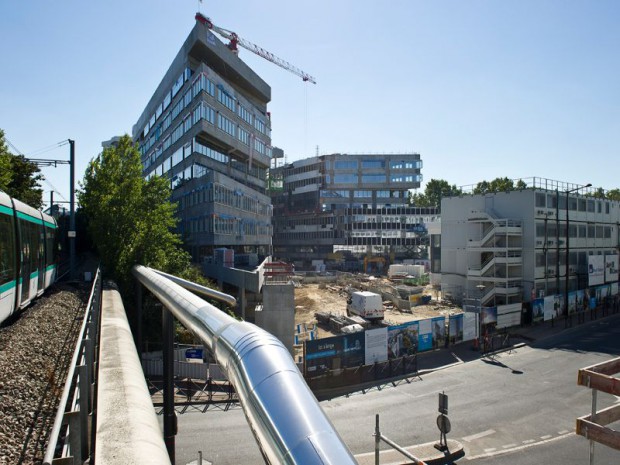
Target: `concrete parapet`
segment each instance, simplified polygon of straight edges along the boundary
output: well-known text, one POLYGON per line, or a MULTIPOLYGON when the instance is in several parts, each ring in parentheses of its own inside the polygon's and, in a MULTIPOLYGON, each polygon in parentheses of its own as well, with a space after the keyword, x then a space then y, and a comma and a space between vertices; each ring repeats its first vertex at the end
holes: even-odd
POLYGON ((95 462, 99 465, 156 464, 171 464, 144 377, 122 302, 119 293, 114 290, 104 290, 102 306, 99 361, 95 462))

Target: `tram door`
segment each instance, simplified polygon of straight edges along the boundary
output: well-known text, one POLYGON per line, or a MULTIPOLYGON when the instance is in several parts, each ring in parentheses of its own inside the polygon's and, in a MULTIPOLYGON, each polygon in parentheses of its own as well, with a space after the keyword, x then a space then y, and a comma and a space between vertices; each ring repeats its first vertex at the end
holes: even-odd
POLYGON ((32 241, 31 240, 31 231, 30 224, 23 220, 19 220, 21 239, 21 261, 19 281, 21 284, 21 293, 20 304, 29 301, 29 296, 31 268, 31 254, 36 251, 31 250, 32 241))

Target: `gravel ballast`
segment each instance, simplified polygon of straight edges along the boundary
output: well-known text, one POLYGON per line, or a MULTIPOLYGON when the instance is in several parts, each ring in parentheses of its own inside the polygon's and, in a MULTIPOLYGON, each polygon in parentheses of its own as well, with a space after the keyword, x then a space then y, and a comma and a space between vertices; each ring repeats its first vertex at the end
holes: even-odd
POLYGON ((16 318, 0 328, 0 464, 41 464, 58 406, 82 321, 90 288, 60 284, 50 289, 16 318))

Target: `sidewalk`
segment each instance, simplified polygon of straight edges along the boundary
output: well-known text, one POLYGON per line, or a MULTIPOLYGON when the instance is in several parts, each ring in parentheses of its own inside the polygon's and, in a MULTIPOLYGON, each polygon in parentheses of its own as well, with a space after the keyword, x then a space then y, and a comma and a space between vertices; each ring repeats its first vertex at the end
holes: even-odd
POLYGON ((510 336, 509 345, 483 354, 480 350, 475 350, 473 342, 469 341, 457 344, 450 347, 429 352, 418 353, 418 374, 421 375, 457 364, 469 362, 493 354, 515 349, 575 328, 608 318, 620 317, 620 313, 614 313, 611 309, 605 313, 601 308, 595 312, 587 311, 579 315, 573 314, 570 319, 561 318, 554 321, 545 321, 522 327, 514 328, 509 331, 510 336))

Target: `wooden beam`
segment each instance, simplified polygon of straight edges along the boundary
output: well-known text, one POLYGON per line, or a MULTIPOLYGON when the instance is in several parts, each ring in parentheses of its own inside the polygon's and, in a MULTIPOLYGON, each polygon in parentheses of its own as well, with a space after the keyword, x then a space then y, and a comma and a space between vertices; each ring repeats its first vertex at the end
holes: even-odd
POLYGON ((576 433, 588 439, 607 446, 620 451, 620 432, 599 425, 586 420, 583 418, 577 418, 576 433))
POLYGON ((615 395, 620 395, 620 379, 586 369, 580 369, 578 373, 578 385, 580 385, 615 395))
POLYGON ((595 372, 603 374, 610 375, 620 373, 620 357, 614 359, 587 367, 583 368, 582 370, 595 372))
POLYGON ((620 420, 620 404, 614 405, 596 412, 594 416, 594 420, 592 419, 592 415, 588 415, 578 418, 601 425, 607 425, 616 421, 620 420))

